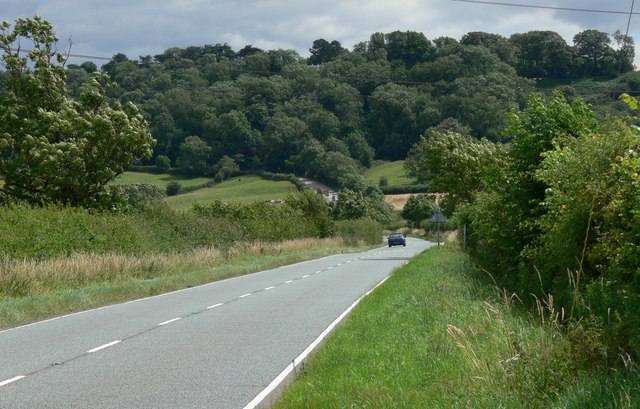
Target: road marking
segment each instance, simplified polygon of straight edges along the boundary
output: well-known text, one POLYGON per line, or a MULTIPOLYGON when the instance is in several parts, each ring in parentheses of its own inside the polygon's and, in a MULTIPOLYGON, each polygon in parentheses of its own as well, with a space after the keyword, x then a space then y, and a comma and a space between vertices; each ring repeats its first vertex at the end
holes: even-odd
POLYGON ((158 324, 158 326, 163 326, 174 322, 182 319, 182 317, 178 317, 158 324))
POLYGON ((331 267, 327 267, 326 270, 329 270, 333 268, 334 267, 329 266, 331 267))
POLYGON ((275 286, 271 286, 266 288, 265 287, 264 291, 267 291, 272 289, 276 287, 275 286))
POLYGON ((208 310, 219 307, 220 306, 224 305, 224 303, 219 303, 212 305, 206 308, 208 310))
POLYGON ((335 328, 359 303, 364 298, 385 282, 390 277, 388 276, 383 279, 375 286, 355 301, 337 318, 291 363, 261 392, 250 402, 243 409, 254 409, 282 383, 308 356, 335 328))
POLYGON ((337 266, 342 266, 343 264, 344 263, 341 263, 337 264, 337 266))
POLYGON ((288 284, 293 282, 293 280, 289 280, 284 283, 284 284, 288 284))
POLYGON ((251 293, 247 293, 247 294, 242 295, 237 298, 244 298, 252 295, 251 293))
POLYGON ((108 348, 117 344, 121 342, 121 340, 116 340, 111 342, 92 349, 86 352, 87 354, 92 353, 108 348))
POLYGON ((322 272, 323 271, 319 270, 314 273, 314 274, 318 274, 322 272))
POLYGON ((25 378, 25 376, 16 376, 16 377, 0 382, 0 387, 4 386, 19 380, 25 378))
POLYGON ((309 276, 309 274, 302 276, 303 279, 306 278, 310 277, 309 276))

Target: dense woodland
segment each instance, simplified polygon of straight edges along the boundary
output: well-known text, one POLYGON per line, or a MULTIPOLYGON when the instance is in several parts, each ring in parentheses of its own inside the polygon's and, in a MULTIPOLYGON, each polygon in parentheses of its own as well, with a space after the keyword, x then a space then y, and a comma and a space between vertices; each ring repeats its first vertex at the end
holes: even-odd
MULTIPOLYGON (((215 175, 221 168, 236 165, 242 170, 255 171, 290 172, 318 179, 336 187, 353 185, 344 176, 357 174, 375 159, 390 160, 404 159, 412 146, 427 132, 439 129, 455 130, 492 141, 507 141, 512 137, 504 132, 509 113, 523 108, 530 93, 540 87, 561 87, 567 97, 582 96, 595 105, 596 111, 611 113, 614 93, 640 91, 640 79, 633 71, 634 48, 632 40, 618 33, 612 35, 594 30, 587 30, 575 35, 574 44, 569 45, 554 31, 533 31, 508 37, 482 32, 468 33, 459 40, 442 36, 431 41, 421 33, 409 31, 377 33, 347 51, 338 41, 315 40, 310 49, 311 56, 306 60, 291 50, 260 50, 249 45, 237 51, 225 44, 172 48, 159 55, 139 57, 136 61, 120 53, 100 68, 118 84, 107 94, 124 102, 133 102, 142 110, 157 141, 152 158, 144 164, 169 163, 183 173, 198 175, 215 175)), ((69 88, 79 97, 83 85, 97 68, 92 62, 67 66, 69 88)))

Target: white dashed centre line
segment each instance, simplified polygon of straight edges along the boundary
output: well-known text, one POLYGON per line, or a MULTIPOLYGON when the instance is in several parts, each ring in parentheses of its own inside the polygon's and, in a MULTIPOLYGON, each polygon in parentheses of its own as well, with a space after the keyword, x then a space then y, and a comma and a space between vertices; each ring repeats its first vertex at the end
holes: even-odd
POLYGON ((224 303, 219 303, 212 305, 206 308, 208 310, 219 307, 220 306, 224 305, 224 303))
POLYGON ((174 322, 182 319, 182 317, 177 317, 179 318, 176 318, 166 321, 163 322, 158 324, 158 326, 163 326, 174 322))
POLYGON ((92 353, 108 348, 117 344, 121 342, 121 340, 116 340, 98 347, 92 349, 86 352, 87 353, 92 353))
POLYGON ((247 294, 242 295, 237 298, 243 298, 248 297, 252 295, 251 293, 247 293, 247 294))
POLYGON ((19 380, 25 378, 25 376, 16 376, 16 377, 0 382, 0 387, 4 386, 19 380))
POLYGON ((275 286, 271 286, 266 288, 265 287, 264 291, 267 291, 272 289, 276 287, 275 286))
POLYGON ((310 276, 308 274, 301 277, 304 278, 302 279, 307 278, 310 276))
POLYGON ((284 284, 288 284, 293 282, 293 280, 289 280, 284 283, 284 284))

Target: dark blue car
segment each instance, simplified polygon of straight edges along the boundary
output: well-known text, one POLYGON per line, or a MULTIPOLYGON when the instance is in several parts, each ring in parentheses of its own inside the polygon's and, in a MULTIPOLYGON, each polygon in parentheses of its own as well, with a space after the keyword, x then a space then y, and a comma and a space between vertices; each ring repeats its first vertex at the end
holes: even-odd
POLYGON ((399 245, 406 246, 406 239, 403 233, 393 233, 388 236, 388 243, 389 247, 391 247, 395 245, 399 245))

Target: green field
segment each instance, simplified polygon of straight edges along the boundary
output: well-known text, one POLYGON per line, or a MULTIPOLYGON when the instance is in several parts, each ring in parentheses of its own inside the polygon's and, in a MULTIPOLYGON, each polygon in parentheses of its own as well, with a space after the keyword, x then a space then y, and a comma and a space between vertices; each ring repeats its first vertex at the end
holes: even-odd
POLYGON ((389 186, 409 186, 415 182, 413 179, 408 177, 405 173, 403 165, 404 165, 404 161, 400 160, 401 161, 387 162, 374 166, 365 171, 365 176, 372 182, 377 185, 380 183, 380 178, 384 176, 387 177, 389 186))
POLYGON ((287 197, 289 194, 297 192, 297 188, 289 182, 285 181, 268 181, 256 176, 242 176, 228 180, 209 188, 200 189, 193 192, 169 197, 164 200, 173 208, 178 209, 188 209, 193 203, 205 204, 210 203, 216 200, 241 202, 246 203, 265 200, 281 200, 287 197))
POLYGON ((190 178, 180 176, 165 174, 157 174, 138 172, 126 172, 117 178, 116 178, 113 183, 118 184, 124 184, 147 183, 156 185, 164 189, 166 189, 168 183, 174 181, 180 183, 183 187, 187 187, 206 183, 212 180, 209 178, 202 177, 190 178))

